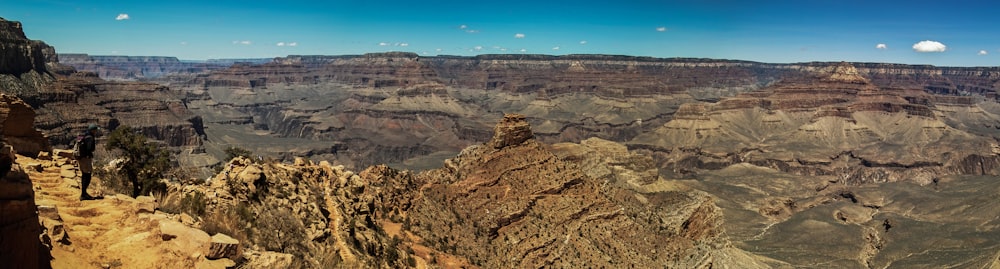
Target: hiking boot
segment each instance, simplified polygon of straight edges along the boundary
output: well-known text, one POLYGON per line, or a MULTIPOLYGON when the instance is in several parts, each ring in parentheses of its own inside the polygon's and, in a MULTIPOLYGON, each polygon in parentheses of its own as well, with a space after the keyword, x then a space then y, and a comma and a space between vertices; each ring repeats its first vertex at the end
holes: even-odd
POLYGON ((95 200, 95 198, 86 193, 82 193, 84 194, 81 194, 80 199, 81 201, 88 200, 95 200))

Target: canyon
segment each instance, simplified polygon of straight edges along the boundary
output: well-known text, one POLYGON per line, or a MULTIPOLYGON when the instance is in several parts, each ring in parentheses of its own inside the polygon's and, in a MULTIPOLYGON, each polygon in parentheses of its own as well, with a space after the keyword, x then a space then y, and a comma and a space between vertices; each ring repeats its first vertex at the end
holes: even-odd
MULTIPOLYGON (((29 248, 2 249, 4 260, 37 249, 57 267, 76 260, 127 267, 150 265, 124 256, 87 257, 69 241, 100 247, 146 247, 167 263, 196 266, 331 267, 629 267, 738 268, 835 267, 847 268, 999 267, 1000 243, 995 196, 1000 170, 1000 111, 996 91, 1000 84, 1000 67, 945 67, 876 63, 824 62, 777 64, 732 60, 639 57, 612 55, 536 55, 424 56, 401 52, 337 56, 290 56, 264 60, 189 64, 170 57, 100 56, 56 53, 53 47, 25 38, 19 23, 0 20, 0 85, 3 134, 11 171, 0 183, 15 191, 0 193, 4 239, 29 248), (57 152, 89 123, 109 129, 128 124, 171 151, 175 165, 192 170, 189 179, 168 181, 169 191, 158 198, 117 197, 102 178, 96 190, 109 198, 97 201, 72 201, 75 167, 57 152), (208 233, 233 237, 239 251, 207 257, 208 233), (247 148, 254 156, 227 158, 226 148, 247 148), (94 212, 128 221, 116 223, 104 217, 81 221, 94 212), (130 233, 109 233, 94 224, 111 225, 130 233), (129 241, 114 246, 97 243, 97 239, 129 241), (55 240, 37 242, 42 232, 55 240)), ((19 259, 29 268, 47 261, 26 255, 19 259)))

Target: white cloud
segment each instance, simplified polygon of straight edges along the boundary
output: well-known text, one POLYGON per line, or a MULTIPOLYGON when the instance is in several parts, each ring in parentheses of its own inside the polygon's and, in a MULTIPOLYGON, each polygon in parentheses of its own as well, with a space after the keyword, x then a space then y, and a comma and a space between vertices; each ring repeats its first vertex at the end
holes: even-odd
POLYGON ((524 53, 527 52, 527 50, 522 48, 523 49, 521 49, 518 51, 524 53))
POLYGON ((476 51, 480 51, 484 48, 481 46, 476 46, 472 48, 476 51))
POLYGON ((278 46, 284 46, 287 44, 284 42, 279 42, 275 45, 278 46))
POLYGON ((478 33, 481 31, 477 30, 469 29, 470 30, 466 30, 466 32, 472 34, 478 33))
POLYGON ((124 13, 119 13, 115 19, 116 20, 120 21, 123 20, 129 20, 130 18, 130 16, 128 14, 124 13))
POLYGON ((586 45, 588 42, 589 41, 583 40, 582 40, 578 43, 581 45, 586 45))
POLYGON ((551 49, 553 50, 558 50, 561 48, 558 46, 556 46, 551 49))
POLYGON ((398 46, 404 47, 408 47, 410 45, 407 43, 399 43, 398 46))
POLYGON ((884 50, 887 49, 887 45, 883 43, 880 43, 875 46, 876 49, 884 50))
POLYGON ((252 43, 252 42, 248 40, 244 40, 240 41, 236 40, 238 41, 232 41, 232 44, 237 45, 251 45, 252 43))
POLYGON ((943 44, 937 41, 925 40, 914 44, 912 47, 916 52, 920 52, 924 53, 929 52, 942 52, 946 51, 947 47, 943 44))
POLYGON ((660 26, 662 27, 657 27, 656 30, 658 32, 664 32, 668 30, 666 27, 664 27, 660 26))
POLYGON ((443 50, 444 49, 438 48, 434 50, 437 52, 442 52, 443 50))
POLYGON ((506 52, 507 50, 507 48, 500 48, 499 50, 503 52, 506 52))
POLYGON ((381 42, 377 44, 380 46, 386 46, 390 45, 386 42, 381 42))
POLYGON ((981 50, 976 54, 981 55, 986 55, 989 53, 985 50, 981 50))
POLYGON ((294 47, 298 45, 297 42, 291 42, 286 45, 293 47, 294 47))
POLYGON ((189 43, 185 41, 183 41, 179 43, 181 44, 179 45, 185 46, 189 43))
POLYGON ((459 28, 460 29, 467 29, 468 27, 469 26, 462 24, 464 25, 460 25, 459 28))
POLYGON ((521 33, 517 33, 513 36, 516 38, 520 39, 525 38, 525 34, 521 33))

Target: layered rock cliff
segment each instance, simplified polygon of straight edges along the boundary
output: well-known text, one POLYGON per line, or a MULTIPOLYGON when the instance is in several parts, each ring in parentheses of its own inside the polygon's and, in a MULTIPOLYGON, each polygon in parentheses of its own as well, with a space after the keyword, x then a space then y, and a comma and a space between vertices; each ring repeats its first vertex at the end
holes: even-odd
POLYGON ((154 79, 169 75, 197 74, 225 68, 229 64, 209 62, 190 62, 180 61, 176 57, 156 56, 104 56, 81 54, 58 54, 58 63, 70 66, 79 71, 96 73, 101 79, 119 81, 124 80, 128 81, 154 79))
POLYGON ((697 169, 718 169, 734 163, 745 162, 803 175, 839 175, 845 183, 877 182, 911 180, 927 185, 937 176, 953 174, 994 175, 1000 172, 996 168, 1000 159, 997 142, 978 128, 956 123, 975 118, 996 126, 997 116, 988 111, 995 103, 971 96, 943 96, 917 89, 879 87, 866 78, 851 64, 844 63, 816 71, 812 76, 786 79, 762 90, 744 93, 712 103, 686 103, 671 121, 654 131, 636 137, 630 144, 633 148, 644 148, 656 153, 663 164, 679 174, 693 173, 697 169))
MULTIPOLYGON (((164 141, 171 146, 198 147, 204 134, 200 118, 188 111, 176 94, 165 87, 150 83, 122 82, 110 82, 100 79, 92 73, 79 72, 58 63, 58 58, 53 48, 39 41, 27 40, 20 23, 0 20, 0 47, 4 57, 0 58, 0 92, 21 98, 37 113, 37 126, 55 145, 67 145, 71 139, 81 133, 90 123, 111 129, 124 123, 142 129, 148 137, 164 141)), ((12 134, 12 140, 20 135, 12 134)), ((25 132, 29 129, 18 129, 25 132)))
MULTIPOLYGON (((465 146, 484 141, 490 136, 484 131, 505 112, 521 113, 529 116, 539 140, 552 143, 598 137, 615 141, 629 141, 644 133, 650 133, 676 116, 675 112, 685 104, 727 102, 719 106, 740 105, 735 102, 755 102, 738 95, 797 81, 800 87, 808 87, 817 74, 836 67, 840 63, 771 64, 741 61, 679 58, 668 59, 604 55, 483 55, 475 57, 440 56, 423 57, 410 53, 375 53, 362 55, 334 56, 288 56, 260 65, 242 64, 184 81, 172 80, 165 82, 184 92, 188 106, 218 128, 236 130, 251 128, 262 134, 262 146, 244 145, 263 152, 303 151, 286 146, 287 138, 334 143, 336 150, 321 149, 316 156, 348 163, 359 167, 379 163, 426 169, 465 146)), ((882 105, 897 106, 888 110, 905 110, 927 114, 930 110, 916 111, 927 102, 935 103, 934 109, 950 111, 974 103, 990 112, 995 101, 995 87, 1000 70, 993 68, 967 68, 879 64, 855 64, 854 72, 874 88, 907 93, 900 98, 924 98, 901 102, 864 101, 850 109, 876 111, 882 105)), ((991 120, 966 113, 976 124, 966 124, 967 132, 990 136, 991 120)), ((820 105, 806 94, 799 94, 798 100, 783 101, 780 107, 820 105)), ((823 113, 834 115, 845 112, 829 105, 823 113)), ((882 98, 875 94, 865 98, 882 98)))

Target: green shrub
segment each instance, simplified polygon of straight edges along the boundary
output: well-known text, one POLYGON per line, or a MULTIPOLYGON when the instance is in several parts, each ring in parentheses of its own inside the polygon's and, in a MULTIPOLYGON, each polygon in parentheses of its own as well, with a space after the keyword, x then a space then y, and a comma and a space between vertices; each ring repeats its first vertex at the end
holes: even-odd
POLYGON ((193 216, 202 216, 205 214, 206 206, 206 201, 205 196, 202 192, 198 191, 193 191, 195 192, 185 194, 184 198, 180 201, 180 210, 189 214, 193 216))
POLYGON ((208 213, 201 225, 201 229, 210 235, 213 235, 217 233, 222 233, 240 241, 245 246, 249 246, 248 237, 248 231, 246 228, 246 222, 240 219, 240 216, 235 207, 222 207, 208 213))
POLYGON ((230 160, 237 157, 245 157, 245 158, 253 160, 252 155, 253 157, 253 153, 249 150, 243 148, 235 147, 230 147, 224 150, 224 151, 227 155, 225 160, 228 162, 230 160))
POLYGON ((166 191, 166 185, 160 181, 165 171, 169 169, 170 165, 169 152, 162 149, 159 145, 148 142, 145 136, 128 126, 120 126, 111 133, 105 146, 108 151, 117 151, 123 159, 115 173, 119 174, 130 181, 132 186, 132 196, 148 195, 152 192, 166 191))

